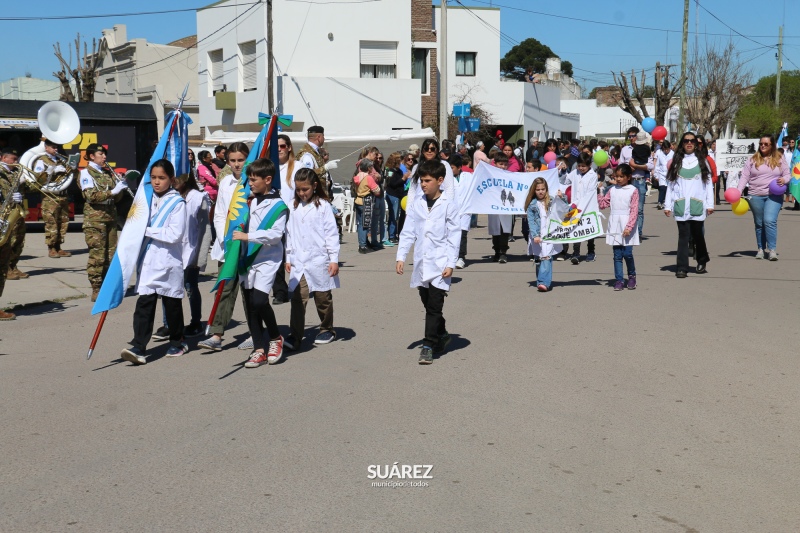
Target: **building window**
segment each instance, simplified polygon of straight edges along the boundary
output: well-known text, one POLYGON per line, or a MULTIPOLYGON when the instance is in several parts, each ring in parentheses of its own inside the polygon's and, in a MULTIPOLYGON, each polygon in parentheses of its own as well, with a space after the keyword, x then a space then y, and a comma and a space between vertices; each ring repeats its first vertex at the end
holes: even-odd
POLYGON ((239 44, 241 63, 241 86, 243 92, 257 90, 257 72, 256 49, 256 41, 251 41, 239 44))
POLYGON ((423 48, 412 49, 412 79, 421 79, 421 94, 428 94, 428 64, 427 62, 428 50, 423 48))
POLYGON ((224 90, 223 54, 222 48, 208 52, 208 63, 209 85, 212 97, 217 91, 224 90))
POLYGON ((456 52, 456 76, 475 76, 476 52, 456 52))
POLYGON ((397 50, 397 42, 369 41, 360 41, 360 78, 396 78, 397 50))

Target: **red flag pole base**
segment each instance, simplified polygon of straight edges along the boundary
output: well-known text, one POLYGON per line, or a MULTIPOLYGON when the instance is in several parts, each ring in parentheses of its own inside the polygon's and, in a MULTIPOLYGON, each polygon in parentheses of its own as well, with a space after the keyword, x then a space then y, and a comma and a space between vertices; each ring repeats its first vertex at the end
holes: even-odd
POLYGON ((226 281, 222 280, 219 284, 215 297, 214 303, 209 317, 205 331, 205 335, 209 335, 217 310, 225 285, 226 281))
POLYGON ((106 318, 108 310, 101 313, 100 319, 95 332, 88 351, 87 356, 87 361, 91 358, 98 339, 106 318))

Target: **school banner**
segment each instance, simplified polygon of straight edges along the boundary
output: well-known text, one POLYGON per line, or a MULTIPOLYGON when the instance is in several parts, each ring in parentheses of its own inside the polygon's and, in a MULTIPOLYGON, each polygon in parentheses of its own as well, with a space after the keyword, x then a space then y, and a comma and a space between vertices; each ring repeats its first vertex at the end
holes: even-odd
POLYGON ((715 156, 715 160, 718 172, 733 172, 742 170, 746 162, 756 151, 758 147, 759 139, 717 139, 717 150, 715 156))
POLYGON ((566 243, 583 241, 604 235, 600 212, 596 195, 591 195, 581 200, 579 204, 569 204, 560 200, 554 200, 554 205, 549 214, 547 226, 543 232, 543 241, 554 243, 566 243))
POLYGON ((559 187, 558 174, 557 170, 553 169, 542 172, 524 173, 503 170, 481 161, 468 182, 461 185, 467 188, 460 207, 461 214, 525 215, 525 201, 532 183, 536 177, 542 177, 547 181, 550 194, 555 195, 559 187))

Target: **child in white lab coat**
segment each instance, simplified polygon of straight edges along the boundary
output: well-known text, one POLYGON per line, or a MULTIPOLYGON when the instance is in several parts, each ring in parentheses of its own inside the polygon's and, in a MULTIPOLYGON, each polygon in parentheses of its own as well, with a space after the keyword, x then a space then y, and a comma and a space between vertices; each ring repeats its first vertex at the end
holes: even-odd
POLYGON ((552 282, 552 261, 554 256, 562 251, 562 245, 541 241, 547 229, 546 224, 553 201, 562 201, 550 197, 546 180, 540 176, 533 181, 525 202, 529 229, 530 246, 532 255, 539 257, 539 263, 537 267, 537 289, 541 292, 547 292, 552 282))
POLYGON ((153 163, 149 172, 153 192, 150 205, 149 220, 138 261, 136 291, 139 295, 133 317, 134 337, 131 348, 122 350, 121 358, 136 365, 146 364, 146 346, 152 335, 158 297, 162 297, 168 322, 171 326, 169 334, 170 346, 166 357, 178 357, 187 352, 189 347, 184 343, 184 324, 182 301, 184 294, 182 253, 183 249, 183 237, 186 227, 185 202, 179 193, 170 186, 174 177, 174 167, 170 161, 162 159, 153 163))
POLYGON ((425 335, 418 364, 431 364, 434 354, 442 353, 451 339, 445 327, 445 320, 442 313, 444 300, 450 288, 451 278, 458 256, 461 233, 457 202, 448 191, 443 193, 440 189, 446 174, 444 166, 438 161, 425 161, 419 165, 419 181, 424 195, 408 198, 406 209, 406 219, 400 238, 396 259, 396 273, 402 275, 404 271, 404 263, 410 248, 414 245, 414 265, 410 287, 417 287, 426 312, 425 335))
MULTIPOLYGON (((466 172, 462 172, 463 160, 460 154, 453 154, 448 161, 451 167, 455 181, 455 191, 459 205, 463 205, 468 189, 472 177, 472 173, 466 172)), ((458 257, 456 264, 456 269, 463 269, 466 265, 465 261, 467 252, 467 241, 472 215, 467 213, 460 216, 459 220, 461 231, 460 243, 458 257)))
MULTIPOLYGON (((593 161, 591 155, 583 152, 578 155, 576 169, 569 173, 565 178, 564 187, 571 187, 571 203, 581 206, 588 196, 597 196, 598 184, 597 173, 592 168, 593 161)), ((591 262, 595 261, 595 239, 588 239, 586 262, 591 262)), ((571 257, 572 264, 577 265, 580 263, 580 258, 581 242, 578 242, 573 245, 573 253, 571 257)))
POLYGON ((314 300, 321 323, 314 344, 319 345, 331 343, 336 338, 333 323, 332 289, 339 288, 338 270, 339 241, 337 224, 325 191, 325 185, 312 169, 300 168, 295 176, 295 197, 289 206, 290 213, 287 231, 286 272, 290 275, 289 290, 294 291, 291 302, 290 337, 284 345, 290 349, 300 349, 305 327, 305 312, 310 293, 314 294, 314 300))
POLYGON ((283 338, 280 334, 274 312, 269 301, 269 294, 283 258, 283 236, 285 232, 288 213, 288 208, 271 185, 272 181, 277 174, 275 166, 270 160, 264 158, 253 161, 245 168, 253 198, 249 202, 249 216, 247 228, 233 232, 232 239, 244 242, 242 246, 246 248, 239 270, 239 280, 247 310, 247 320, 254 347, 254 351, 244 366, 248 368, 256 368, 265 363, 277 364, 283 357, 283 338), (269 335, 269 344, 268 349, 264 341, 264 324, 269 335))

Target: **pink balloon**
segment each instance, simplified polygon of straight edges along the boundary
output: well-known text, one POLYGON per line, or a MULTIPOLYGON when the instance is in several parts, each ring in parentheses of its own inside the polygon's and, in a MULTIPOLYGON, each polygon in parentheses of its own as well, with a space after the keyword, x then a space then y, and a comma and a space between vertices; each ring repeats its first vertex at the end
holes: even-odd
POLYGON ((554 152, 548 152, 544 154, 544 159, 545 163, 549 163, 554 161, 558 158, 554 152))
POLYGON ((735 204, 741 197, 741 193, 738 189, 734 188, 729 188, 725 190, 724 197, 726 201, 730 204, 735 204))

